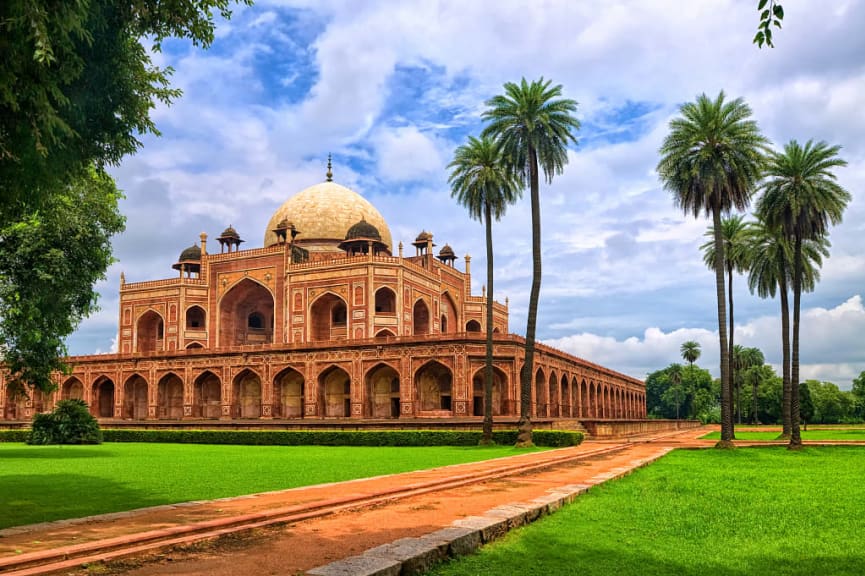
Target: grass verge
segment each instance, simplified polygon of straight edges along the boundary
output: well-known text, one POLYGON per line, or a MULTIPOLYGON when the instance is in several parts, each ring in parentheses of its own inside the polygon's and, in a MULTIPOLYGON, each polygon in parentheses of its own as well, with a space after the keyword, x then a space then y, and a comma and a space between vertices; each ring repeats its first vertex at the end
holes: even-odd
POLYGON ((33 446, 5 443, 0 445, 0 528, 105 513, 178 502, 226 497, 471 462, 524 453, 510 446, 464 447, 347 447, 199 445, 122 443, 84 446, 33 446))
POLYGON ((810 576, 814 574, 861 575, 865 564, 865 549, 861 545, 863 526, 861 511, 865 508, 865 449, 856 447, 814 447, 791 453, 781 446, 730 451, 677 451, 621 480, 599 486, 556 514, 515 532, 475 554, 443 565, 432 574, 452 576, 518 574, 525 576, 593 576, 730 575, 810 576))
MULTIPOLYGON (((801 436, 804 441, 818 441, 822 440, 829 441, 865 441, 865 429, 813 429, 811 430, 801 430, 801 436)), ((735 435, 737 440, 769 441, 776 440, 782 431, 779 429, 770 431, 736 431, 735 435)), ((720 439, 720 432, 712 432, 700 438, 704 439, 720 439)))

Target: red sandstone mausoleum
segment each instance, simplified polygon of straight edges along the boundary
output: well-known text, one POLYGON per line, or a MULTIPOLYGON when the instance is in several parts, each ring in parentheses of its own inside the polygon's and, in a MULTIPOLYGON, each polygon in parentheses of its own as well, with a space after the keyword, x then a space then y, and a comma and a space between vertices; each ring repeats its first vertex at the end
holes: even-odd
MULTIPOLYGON (((412 243, 413 254, 405 256, 402 242, 394 255, 391 233, 380 213, 364 197, 333 181, 329 167, 326 181, 297 193, 276 210, 269 222, 261 248, 241 249, 242 237, 230 226, 217 237, 218 251, 208 252, 207 234, 200 234, 200 244, 183 250, 173 267, 178 273, 168 279, 127 283, 121 274, 118 353, 70 357, 71 375, 57 375, 58 390, 48 396, 32 391, 30 399, 9 396, 0 370, 0 420, 29 420, 35 412, 50 410, 57 399, 82 398, 99 419, 157 420, 470 418, 483 415, 483 371, 485 347, 485 297, 472 295, 470 256, 465 256, 463 272, 455 266, 457 256, 448 244, 434 254, 433 234, 423 230, 412 243)), ((641 419, 645 417, 645 387, 642 381, 540 344, 536 349, 531 408, 536 419, 641 419)), ((493 303, 495 337, 493 415, 513 417, 519 415, 519 375, 524 359, 524 338, 509 333, 507 304, 493 303)))

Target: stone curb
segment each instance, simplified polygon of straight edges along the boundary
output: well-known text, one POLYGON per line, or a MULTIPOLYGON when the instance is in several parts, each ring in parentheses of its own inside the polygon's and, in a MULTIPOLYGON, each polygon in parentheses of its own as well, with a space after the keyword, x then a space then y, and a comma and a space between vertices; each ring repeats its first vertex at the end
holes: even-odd
POLYGON ((511 530, 530 523, 556 511, 588 491, 592 486, 628 475, 633 471, 649 464, 670 452, 673 448, 664 448, 651 457, 633 460, 629 464, 595 476, 585 483, 566 485, 548 490, 548 494, 527 502, 521 502, 502 505, 489 510, 482 516, 470 516, 454 521, 451 526, 417 538, 405 538, 370 549, 359 555, 353 556, 308 570, 306 574, 310 576, 407 576, 427 572, 435 565, 448 559, 473 553, 481 546, 501 537, 511 530))

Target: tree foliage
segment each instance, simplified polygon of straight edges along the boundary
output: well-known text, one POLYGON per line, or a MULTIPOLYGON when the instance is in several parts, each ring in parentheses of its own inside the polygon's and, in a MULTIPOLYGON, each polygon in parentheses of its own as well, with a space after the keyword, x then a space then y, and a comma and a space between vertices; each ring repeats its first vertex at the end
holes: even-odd
POLYGON ((0 3, 0 273, 0 354, 12 373, 13 392, 23 392, 24 384, 50 390, 49 372, 63 367, 57 356, 66 352, 62 341, 84 316, 96 309, 93 282, 102 278, 111 260, 108 239, 124 227, 117 210, 118 193, 104 169, 140 148, 139 135, 158 132, 150 114, 157 102, 168 104, 181 93, 168 85, 172 70, 153 65, 149 44, 157 51, 167 37, 183 38, 206 48, 214 39, 215 14, 230 18, 230 4, 250 4, 252 0, 7 0, 0 3))
POLYGON ((40 208, 29 207, 21 219, 0 226, 0 340, 3 344, 2 358, 11 374, 10 382, 13 392, 24 392, 27 384, 45 391, 52 390, 51 372, 65 369, 61 359, 66 353, 64 338, 75 329, 79 321, 96 309, 95 282, 103 278, 107 268, 112 261, 110 239, 124 228, 124 219, 117 210, 120 194, 111 178, 102 172, 90 170, 64 188, 39 202, 40 208))
POLYGON ((770 47, 774 47, 772 28, 774 26, 780 29, 784 16, 784 11, 782 5, 774 0, 758 0, 758 5, 757 9, 760 13, 760 21, 758 26, 758 30, 752 42, 762 48, 764 44, 770 47))
POLYGON ((709 371, 694 365, 682 366, 676 362, 667 367, 649 374, 646 379, 646 394, 647 414, 654 417, 675 419, 678 411, 681 418, 690 419, 712 420, 709 416, 715 411, 719 403, 719 386, 717 381, 713 380, 709 371))

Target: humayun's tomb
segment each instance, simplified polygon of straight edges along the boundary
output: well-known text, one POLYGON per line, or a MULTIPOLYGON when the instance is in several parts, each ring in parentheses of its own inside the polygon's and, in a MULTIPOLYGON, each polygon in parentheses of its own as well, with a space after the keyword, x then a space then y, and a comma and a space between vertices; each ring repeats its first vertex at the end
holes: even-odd
MULTIPOLYGON (((485 348, 485 297, 472 294, 470 256, 464 258, 464 272, 457 268, 455 251, 446 244, 435 254, 432 234, 423 230, 411 244, 414 254, 404 255, 402 242, 394 255, 391 233, 380 213, 364 197, 332 181, 329 168, 326 181, 297 193, 275 211, 264 234, 263 248, 241 249, 242 237, 230 226, 216 238, 220 250, 208 253, 207 234, 200 234, 200 243, 184 250, 173 267, 178 272, 170 279, 127 283, 121 274, 118 353, 70 357, 71 374, 57 376, 57 390, 48 396, 33 391, 30 398, 9 396, 0 370, 0 419, 29 420, 35 412, 49 410, 60 398, 82 398, 99 419, 138 420, 262 419, 313 422, 336 418, 373 420, 434 418, 479 419, 483 413, 483 371, 485 348)), ((645 418, 645 385, 639 380, 540 344, 536 350, 532 394, 532 417, 551 420, 635 420, 645 418)), ((524 338, 509 333, 507 303, 494 303, 494 368, 493 415, 512 420, 519 414, 519 375, 524 357, 524 338)))

